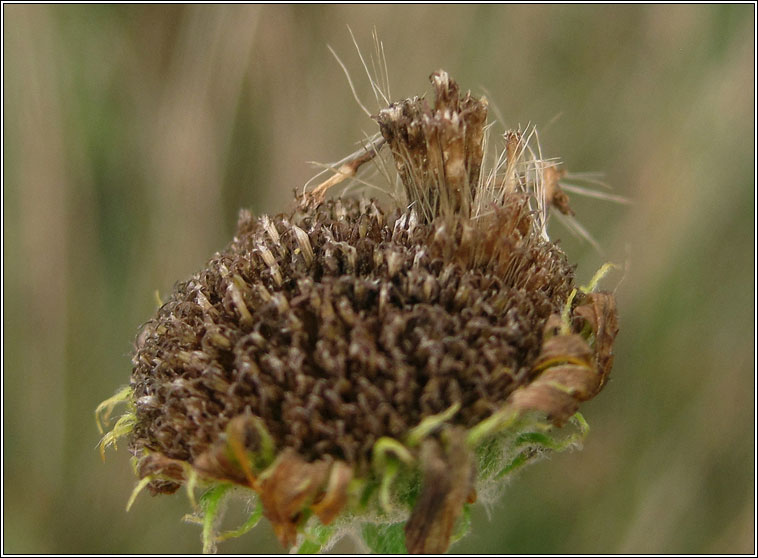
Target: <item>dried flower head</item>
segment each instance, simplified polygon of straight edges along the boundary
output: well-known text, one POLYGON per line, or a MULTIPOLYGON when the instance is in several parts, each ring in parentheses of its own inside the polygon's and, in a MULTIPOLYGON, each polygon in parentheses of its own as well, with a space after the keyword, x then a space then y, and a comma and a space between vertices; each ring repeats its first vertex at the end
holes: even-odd
POLYGON ((587 428, 577 407, 598 393, 610 372, 617 326, 614 296, 574 284, 574 269, 545 232, 549 207, 570 214, 568 199, 559 185, 562 170, 533 156, 526 133, 506 132, 503 152, 488 166, 485 155, 487 103, 461 91, 445 71, 433 73, 434 105, 419 97, 388 105, 375 116, 380 132, 366 147, 344 160, 332 178, 296 197, 294 210, 277 216, 256 218, 242 210, 235 239, 187 281, 181 282, 137 337, 130 386, 99 408, 108 412, 123 399, 130 407, 103 441, 103 448, 127 433, 140 484, 155 493, 172 493, 185 483, 192 498, 195 486, 207 486, 195 516, 204 526, 205 551, 227 536, 215 532, 220 500, 236 486, 259 502, 243 531, 265 515, 284 546, 317 551, 343 532, 357 530, 373 550, 404 549, 413 553, 442 552, 465 531, 469 505, 506 475, 546 450, 560 450, 579 441, 587 428), (326 198, 327 191, 371 160, 386 170, 390 159, 397 175, 396 203, 383 206, 370 199, 326 198))

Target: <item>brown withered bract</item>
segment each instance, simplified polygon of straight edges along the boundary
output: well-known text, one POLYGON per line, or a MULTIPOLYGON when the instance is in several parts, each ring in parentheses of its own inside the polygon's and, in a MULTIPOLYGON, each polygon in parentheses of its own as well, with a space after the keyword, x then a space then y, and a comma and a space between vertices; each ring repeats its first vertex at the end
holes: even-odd
POLYGON ((544 185, 547 201, 554 207, 564 214, 573 216, 574 212, 569 205, 569 200, 567 195, 561 188, 559 184, 559 180, 564 177, 566 173, 565 169, 561 169, 552 166, 544 168, 543 175, 544 185))
POLYGON ((423 442, 420 450, 423 466, 424 482, 422 491, 405 528, 407 550, 412 553, 432 554, 446 552, 455 523, 461 513, 464 505, 469 500, 474 489, 475 473, 473 460, 465 445, 465 431, 458 426, 447 430, 447 439, 442 442, 434 438, 429 438, 423 442))
MULTIPOLYGON (((528 192, 521 188, 514 162, 523 146, 520 133, 506 135, 506 175, 501 185, 485 193, 482 187, 483 139, 487 102, 460 93, 457 84, 442 71, 431 75, 437 98, 432 107, 419 97, 391 105, 376 116, 382 136, 371 148, 388 145, 404 187, 406 205, 384 208, 371 199, 323 199, 327 189, 374 156, 368 150, 344 165, 341 174, 298 198, 292 212, 257 219, 242 211, 234 240, 188 280, 180 283, 138 336, 132 378, 137 420, 130 447, 140 459, 139 475, 164 474, 149 485, 158 493, 176 490, 184 478, 178 463, 187 463, 203 477, 228 481, 256 490, 283 546, 292 546, 307 509, 329 525, 346 504, 350 480, 370 477, 373 447, 382 436, 400 440, 425 419, 458 405, 455 416, 412 451, 424 475, 423 488, 405 529, 409 552, 444 552, 463 505, 475 494, 475 462, 465 443, 465 432, 508 404, 518 410, 540 410, 560 425, 601 388, 612 364, 612 343, 618 328, 612 294, 580 294, 573 305, 571 333, 560 333, 560 316, 574 286, 574 272, 561 250, 538 233, 528 192), (255 461, 268 443, 274 464, 255 461), (581 333, 588 328, 595 338, 592 346, 581 333)), ((550 198, 561 212, 569 209, 555 178, 550 198)))

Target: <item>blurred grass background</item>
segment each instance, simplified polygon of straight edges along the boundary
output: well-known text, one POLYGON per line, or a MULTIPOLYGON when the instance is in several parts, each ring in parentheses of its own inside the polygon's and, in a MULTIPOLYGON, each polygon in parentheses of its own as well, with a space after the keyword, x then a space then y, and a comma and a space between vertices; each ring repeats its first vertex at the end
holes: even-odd
MULTIPOLYGON (((384 42, 395 100, 429 90, 427 75, 440 67, 500 109, 508 126, 537 124, 544 154, 561 157, 571 171, 604 171, 615 192, 634 199, 632 207, 573 198, 578 217, 606 249, 602 256, 555 223, 552 229, 585 281, 606 259, 629 264, 618 290, 621 325, 615 369, 603 394, 582 409, 593 429, 582 452, 558 455, 523 471, 491 510, 475 509, 473 533, 453 548, 460 552, 521 553, 754 553, 754 201, 754 6, 200 6, 4 6, 3 306, 3 552, 12 553, 198 553, 199 528, 179 521, 189 506, 183 494, 155 499, 142 494, 129 514, 123 509, 134 482, 124 447, 100 462, 93 409, 129 379, 131 343, 138 326, 154 312, 154 290, 164 294, 198 268, 231 238, 240 206, 260 213, 286 210, 293 191, 315 173, 306 160, 333 161, 354 150, 354 142, 377 129, 355 103, 340 68, 326 49, 330 43, 348 65, 364 104, 374 100, 345 26, 350 25, 365 53, 370 51, 373 25, 384 42)), ((267 525, 220 547, 221 552, 280 552, 267 525)))

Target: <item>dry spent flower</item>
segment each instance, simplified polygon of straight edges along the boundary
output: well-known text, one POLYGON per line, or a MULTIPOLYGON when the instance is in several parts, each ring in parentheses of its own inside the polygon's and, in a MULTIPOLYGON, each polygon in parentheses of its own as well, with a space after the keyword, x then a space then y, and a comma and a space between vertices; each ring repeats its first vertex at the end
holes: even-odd
POLYGON ((371 551, 442 552, 467 531, 468 508, 479 496, 491 493, 509 473, 542 454, 578 444, 588 428, 577 407, 600 392, 611 370, 617 323, 614 295, 594 290, 605 266, 588 287, 575 286, 574 268, 545 232, 550 208, 571 215, 558 163, 540 160, 529 146, 530 134, 511 130, 503 136, 504 149, 488 161, 487 101, 464 94, 444 70, 432 74, 435 102, 417 97, 390 104, 374 116, 380 132, 360 150, 343 160, 326 182, 297 196, 290 212, 257 218, 242 210, 234 240, 188 280, 181 282, 137 335, 130 385, 97 409, 106 418, 120 401, 128 408, 101 442, 102 449, 127 435, 139 482, 129 505, 145 486, 153 493, 172 493, 185 485, 196 510, 189 518, 203 524, 204 551, 213 551, 217 542, 250 529, 262 515, 269 520, 285 549, 322 550, 344 533, 357 533, 371 551), (397 185, 390 203, 359 197, 326 197, 329 190, 371 162, 397 185), (235 532, 218 532, 222 500, 235 492, 255 501, 249 521, 235 532), (198 504, 194 500, 195 488, 205 488, 198 504))

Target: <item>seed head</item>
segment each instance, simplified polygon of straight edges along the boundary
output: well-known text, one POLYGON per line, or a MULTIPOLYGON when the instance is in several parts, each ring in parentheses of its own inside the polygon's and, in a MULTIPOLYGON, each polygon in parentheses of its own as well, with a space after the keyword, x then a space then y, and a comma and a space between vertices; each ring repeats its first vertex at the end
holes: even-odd
MULTIPOLYGON (((544 231, 548 206, 569 212, 568 199, 558 185, 561 170, 527 158, 527 137, 516 131, 505 134, 505 148, 494 168, 485 172, 486 101, 459 92, 458 85, 442 70, 431 75, 436 97, 433 107, 419 97, 392 104, 375 115, 381 135, 341 166, 335 176, 313 190, 296 196, 290 212, 257 218, 242 210, 234 240, 187 281, 182 281, 138 334, 129 391, 130 449, 137 461, 137 474, 153 493, 174 493, 182 484, 210 486, 203 509, 207 525, 218 486, 237 486, 257 495, 283 546, 321 546, 334 533, 357 527, 368 541, 378 528, 402 527, 408 552, 444 552, 460 530, 468 505, 498 478, 543 450, 569 445, 578 439, 558 428, 569 422, 585 425, 576 408, 600 390, 612 366, 612 344, 617 331, 614 296, 575 288, 573 267, 544 231), (325 198, 328 190, 377 156, 386 146, 401 184, 398 204, 387 206, 366 198, 325 198)), ((214 536, 209 527, 205 547, 211 550, 214 536)))

